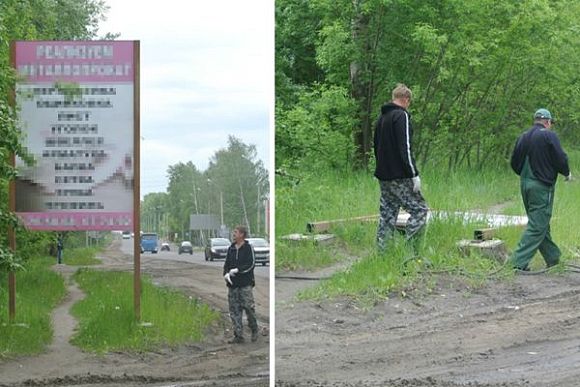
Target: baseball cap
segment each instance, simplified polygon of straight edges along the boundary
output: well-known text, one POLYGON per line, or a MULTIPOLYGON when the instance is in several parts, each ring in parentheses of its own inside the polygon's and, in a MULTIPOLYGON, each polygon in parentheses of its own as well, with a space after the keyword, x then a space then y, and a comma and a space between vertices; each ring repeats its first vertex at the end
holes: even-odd
POLYGON ((551 114, 547 109, 541 108, 537 110, 534 115, 534 119, 548 119, 552 121, 554 121, 554 120, 551 114))

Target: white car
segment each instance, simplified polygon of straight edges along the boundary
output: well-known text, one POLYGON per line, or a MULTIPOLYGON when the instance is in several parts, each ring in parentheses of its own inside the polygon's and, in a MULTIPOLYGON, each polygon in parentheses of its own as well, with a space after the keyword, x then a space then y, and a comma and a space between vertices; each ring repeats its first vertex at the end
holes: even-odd
POLYGON ((270 250, 269 246, 268 241, 263 238, 247 238, 246 240, 251 244, 254 250, 256 263, 260 263, 264 266, 269 262, 270 254, 270 250))

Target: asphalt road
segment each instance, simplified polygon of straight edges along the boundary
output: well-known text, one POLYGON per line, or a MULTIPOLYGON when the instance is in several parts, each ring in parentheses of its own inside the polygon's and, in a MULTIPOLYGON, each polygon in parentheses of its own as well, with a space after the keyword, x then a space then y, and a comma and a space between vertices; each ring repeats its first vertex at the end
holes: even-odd
MULTIPOLYGON (((186 262, 198 265, 204 265, 211 266, 222 269, 224 260, 205 261, 203 250, 194 250, 193 254, 178 254, 178 250, 177 245, 172 244, 170 247, 171 251, 161 251, 157 254, 153 254, 148 252, 141 254, 141 260, 166 260, 186 262)), ((121 249, 123 253, 133 255, 133 249, 134 239, 122 239, 121 249)), ((254 273, 256 276, 268 278, 270 267, 269 265, 263 266, 260 264, 255 267, 254 273)))

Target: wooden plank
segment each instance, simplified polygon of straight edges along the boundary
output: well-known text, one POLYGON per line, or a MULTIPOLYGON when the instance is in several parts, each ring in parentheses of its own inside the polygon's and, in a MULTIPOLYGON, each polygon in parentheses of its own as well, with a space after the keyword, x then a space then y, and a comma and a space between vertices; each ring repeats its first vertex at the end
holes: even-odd
MULTIPOLYGON (((341 219, 330 220, 314 222, 309 222, 307 225, 307 232, 312 233, 324 233, 328 232, 331 228, 333 226, 346 223, 357 222, 377 222, 379 218, 379 215, 371 215, 367 216, 363 216, 341 219)), ((408 219, 410 215, 408 213, 401 211, 398 216, 395 227, 398 229, 405 229, 408 219)))

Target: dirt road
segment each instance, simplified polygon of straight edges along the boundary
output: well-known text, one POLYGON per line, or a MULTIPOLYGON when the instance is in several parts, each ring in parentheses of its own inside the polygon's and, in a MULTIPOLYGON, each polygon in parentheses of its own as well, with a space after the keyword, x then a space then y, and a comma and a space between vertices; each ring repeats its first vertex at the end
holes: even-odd
MULTIPOLYGON (((69 280, 69 292, 66 299, 53 313, 53 325, 55 332, 55 340, 46 353, 36 356, 0 361, 0 386, 98 386, 102 387, 125 386, 217 386, 225 385, 246 386, 269 386, 269 321, 268 317, 269 283, 267 276, 262 275, 257 278, 254 293, 259 324, 263 334, 256 343, 237 345, 226 344, 231 335, 229 318, 227 314, 227 293, 221 274, 221 265, 212 266, 174 260, 166 257, 142 255, 142 272, 152 276, 154 282, 177 289, 187 295, 199 298, 221 312, 222 318, 207 334, 204 342, 185 345, 175 349, 164 348, 152 353, 111 353, 101 356, 83 352, 68 343, 77 323, 69 314, 70 306, 85 295, 69 280)), ((101 257, 103 264, 93 268, 105 270, 131 271, 133 257, 121 251, 121 241, 117 240, 101 257)), ((66 277, 70 276, 76 268, 64 265, 54 268, 66 277)))
POLYGON ((310 281, 276 280, 276 385, 281 387, 300 386, 444 386, 477 386, 576 387, 580 385, 580 273, 516 276, 512 282, 492 281, 480 288, 471 289, 459 280, 448 277, 434 277, 437 284, 430 295, 417 291, 405 298, 396 295, 368 310, 362 310, 347 299, 319 302, 297 302, 290 297, 301 287, 315 285, 310 281))

